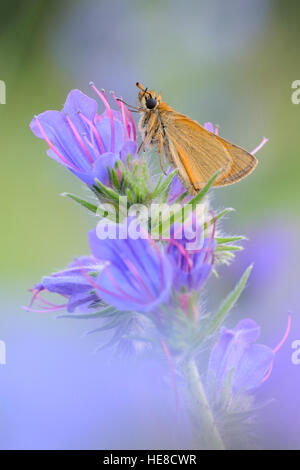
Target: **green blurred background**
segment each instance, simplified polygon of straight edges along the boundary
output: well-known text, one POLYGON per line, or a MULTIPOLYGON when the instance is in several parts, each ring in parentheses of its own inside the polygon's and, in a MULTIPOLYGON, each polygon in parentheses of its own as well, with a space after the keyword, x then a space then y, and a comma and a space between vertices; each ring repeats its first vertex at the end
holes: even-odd
MULTIPOLYGON (((68 338, 70 362, 74 351, 85 355, 88 362, 91 342, 76 342, 83 325, 72 325, 67 321, 55 322, 51 315, 46 318, 23 312, 19 305, 28 304, 30 296, 26 291, 45 274, 64 267, 74 256, 87 253, 87 231, 96 221, 70 201, 59 196, 64 191, 85 195, 87 190, 69 173, 46 155, 46 144, 33 136, 29 129, 29 123, 34 115, 48 109, 61 109, 70 89, 77 88, 93 96, 88 84, 92 79, 99 88, 112 89, 130 103, 135 103, 137 92, 135 85, 136 80, 164 94, 162 98, 176 109, 203 123, 209 121, 219 125, 222 136, 252 151, 265 135, 270 141, 258 154, 259 165, 253 175, 240 183, 214 192, 213 201, 215 209, 226 206, 236 207, 237 212, 225 223, 229 233, 242 232, 268 244, 268 240, 278 233, 278 245, 274 245, 274 257, 284 248, 282 256, 274 268, 272 252, 263 261, 276 276, 264 289, 264 273, 242 308, 262 324, 265 340, 273 341, 273 333, 279 335, 285 324, 285 316, 288 308, 297 308, 299 277, 297 239, 299 233, 300 107, 291 103, 291 83, 300 77, 299 46, 300 36, 299 25, 300 5, 299 1, 253 0, 204 1, 94 0, 27 1, 12 0, 1 2, 0 27, 0 79, 6 82, 6 104, 0 106, 1 190, 1 286, 0 339, 7 341, 7 365, 0 368, 0 381, 11 383, 3 396, 6 404, 5 421, 12 431, 9 441, 4 427, 2 431, 3 448, 16 447, 102 446, 91 429, 89 438, 84 438, 82 433, 69 442, 60 437, 53 441, 47 435, 39 444, 34 432, 28 442, 22 433, 17 437, 14 431, 19 419, 10 417, 10 409, 16 405, 8 391, 24 382, 18 375, 23 365, 19 362, 24 344, 19 340, 30 336, 31 352, 27 360, 37 361, 42 341, 50 347, 57 341, 62 355, 64 338, 68 338), (9 362, 9 356, 14 357, 13 366, 9 362)), ((231 286, 241 272, 237 263, 236 272, 215 284, 212 302, 231 286)), ((286 446, 298 446, 297 437, 289 436, 286 446)), ((34 374, 29 367, 27 381, 38 380, 34 374)), ((276 446, 276 440, 268 439, 266 445, 276 446)), ((72 387, 73 374, 65 387, 72 387)), ((54 367, 51 377, 52 386, 56 371, 54 367)), ((37 370, 43 369, 43 355, 40 364, 37 370)), ((148 434, 144 442, 152 442, 148 434)), ((256 257, 254 244, 251 253, 256 257)))

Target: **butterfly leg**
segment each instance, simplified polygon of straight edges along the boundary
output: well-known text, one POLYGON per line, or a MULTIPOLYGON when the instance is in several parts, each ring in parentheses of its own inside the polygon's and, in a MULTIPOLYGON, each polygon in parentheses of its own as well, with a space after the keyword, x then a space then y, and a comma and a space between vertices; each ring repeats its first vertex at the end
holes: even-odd
POLYGON ((143 148, 144 153, 145 151, 144 142, 143 140, 139 146, 137 153, 140 153, 141 149, 143 148))
POLYGON ((162 158, 162 152, 164 140, 162 134, 159 139, 158 147, 158 151, 160 159, 160 166, 162 171, 166 176, 167 174, 167 172, 164 168, 162 158))

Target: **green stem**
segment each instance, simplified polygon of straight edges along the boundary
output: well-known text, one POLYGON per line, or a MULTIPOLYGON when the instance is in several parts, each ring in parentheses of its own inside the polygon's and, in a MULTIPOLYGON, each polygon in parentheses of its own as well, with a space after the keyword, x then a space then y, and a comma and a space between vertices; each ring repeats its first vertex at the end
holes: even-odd
POLYGON ((183 374, 185 378, 187 387, 187 394, 186 398, 188 409, 192 423, 195 427, 197 439, 200 439, 202 445, 205 449, 216 450, 225 450, 225 447, 215 422, 214 417, 207 398, 204 387, 201 381, 197 367, 193 359, 189 359, 183 366, 183 374))

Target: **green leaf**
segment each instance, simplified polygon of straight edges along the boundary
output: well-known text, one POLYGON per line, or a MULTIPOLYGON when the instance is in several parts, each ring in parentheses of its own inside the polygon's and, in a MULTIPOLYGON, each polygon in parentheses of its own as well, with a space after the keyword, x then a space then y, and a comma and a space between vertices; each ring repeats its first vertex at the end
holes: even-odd
POLYGON ((245 286, 251 272, 253 265, 250 265, 246 270, 242 276, 240 280, 233 290, 227 297, 219 309, 213 317, 209 324, 207 329, 206 334, 209 335, 213 334, 219 327, 222 323, 239 298, 245 286))
POLYGON ((186 197, 190 194, 188 193, 190 192, 186 191, 178 197, 175 201, 174 204, 181 203, 185 198, 186 197))
POLYGON ((215 251, 239 251, 243 250, 243 248, 242 246, 228 245, 218 245, 217 247, 216 245, 215 251))
POLYGON ((82 206, 86 208, 90 211, 94 213, 98 213, 97 212, 98 207, 95 205, 78 197, 77 196, 70 193, 62 193, 62 196, 67 197, 68 197, 76 202, 82 206))
POLYGON ((219 213, 213 218, 211 218, 209 222, 205 222, 203 226, 204 230, 207 229, 208 226, 212 225, 212 224, 220 219, 229 213, 235 211, 235 209, 230 207, 225 209, 219 213))
POLYGON ((188 203, 192 205, 192 210, 194 211, 198 203, 201 202, 204 197, 215 180, 218 176, 220 174, 221 170, 216 171, 214 174, 206 184, 202 190, 188 203))
POLYGON ((216 242, 219 244, 229 243, 235 241, 241 241, 246 239, 246 237, 242 236, 233 236, 231 237, 225 237, 223 238, 219 237, 215 237, 216 242))
POLYGON ((200 326, 200 330, 195 336, 192 342, 191 350, 196 350, 206 338, 210 337, 221 325, 230 311, 233 307, 237 301, 241 294, 245 286, 252 269, 253 265, 250 265, 246 270, 238 283, 231 293, 227 297, 215 315, 210 320, 210 317, 201 322, 200 326))

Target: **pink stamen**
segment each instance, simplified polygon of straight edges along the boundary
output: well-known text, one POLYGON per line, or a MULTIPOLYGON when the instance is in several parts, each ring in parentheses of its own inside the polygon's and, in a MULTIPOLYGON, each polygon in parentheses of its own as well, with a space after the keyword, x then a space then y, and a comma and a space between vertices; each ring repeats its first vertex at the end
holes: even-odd
MULTIPOLYGON (((85 142, 92 150, 96 151, 97 149, 95 147, 94 143, 93 143, 90 141, 89 140, 87 136, 88 135, 84 135, 83 137, 85 142)), ((96 153, 99 154, 99 152, 96 153)))
POLYGON ((128 138, 130 138, 130 126, 126 115, 125 114, 125 110, 123 102, 120 102, 122 117, 124 130, 125 128, 127 131, 128 138))
MULTIPOLYGON (((48 301, 41 296, 40 292, 45 289, 41 288, 43 289, 32 289, 33 295, 32 299, 29 305, 29 307, 23 307, 25 310, 38 313, 45 313, 63 309, 66 308, 67 304, 57 305, 53 303, 48 301), (35 302, 40 308, 41 306, 41 310, 31 308, 34 303, 35 302)), ((63 295, 63 297, 67 298, 67 297, 63 295)))
POLYGON ((193 311, 194 321, 196 322, 198 318, 198 311, 196 305, 195 306, 194 301, 192 307, 193 311))
POLYGON ((111 152, 114 153, 115 141, 115 132, 113 115, 109 104, 105 94, 103 95, 96 87, 93 82, 89 82, 91 86, 100 98, 104 104, 108 115, 110 120, 111 126, 111 152))
POLYGON ((214 132, 216 136, 219 136, 219 127, 217 124, 215 127, 215 131, 214 132))
POLYGON ((186 294, 180 294, 179 299, 179 303, 180 307, 186 314, 188 313, 189 303, 189 295, 185 293, 186 294))
POLYGON ((94 135, 92 129, 90 129, 90 134, 89 139, 86 133, 84 135, 83 133, 84 140, 88 147, 92 149, 95 159, 96 159, 101 155, 95 141, 94 135))
POLYGON ((133 132, 133 138, 136 143, 136 130, 134 122, 130 112, 129 111, 125 105, 123 104, 125 111, 130 121, 132 130, 133 132))
POLYGON ((30 302, 29 307, 31 307, 34 303, 39 293, 39 290, 37 289, 32 289, 31 291, 33 292, 33 296, 30 302))
POLYGON ((151 237, 148 232, 142 230, 141 228, 141 233, 145 233, 144 234, 149 243, 155 251, 157 255, 159 261, 160 267, 160 278, 162 283, 163 283, 164 277, 164 268, 161 253, 159 249, 159 248, 155 242, 151 237))
POLYGON ((74 135, 82 149, 86 155, 91 164, 92 163, 95 162, 94 161, 92 157, 89 153, 86 147, 77 130, 68 115, 66 115, 66 118, 69 125, 74 135))
POLYGON ((185 259, 188 266, 188 271, 190 272, 193 266, 193 263, 190 257, 185 249, 178 241, 173 238, 169 240, 168 251, 169 254, 172 245, 174 245, 181 253, 185 259))
MULTIPOLYGON (((286 341, 289 335, 291 328, 291 315, 289 312, 288 317, 288 322, 286 330, 283 336, 283 337, 279 343, 273 350, 274 354, 275 354, 279 351, 286 341)), ((263 379, 262 378, 262 383, 263 383, 270 377, 273 367, 273 365, 274 361, 273 361, 270 366, 263 379)))
POLYGON ((104 146, 100 136, 96 127, 89 119, 80 112, 78 113, 80 116, 88 125, 89 125, 94 133, 95 136, 99 145, 101 153, 104 153, 104 146))
POLYGON ((129 259, 123 259, 123 260, 130 270, 133 275, 141 286, 142 286, 144 290, 151 300, 154 300, 154 297, 152 293, 144 282, 139 273, 133 264, 129 259))
POLYGON ((112 91, 110 92, 114 100, 120 109, 121 109, 123 122, 124 129, 128 130, 127 131, 128 137, 129 139, 131 135, 131 130, 129 122, 126 115, 125 114, 125 108, 124 103, 117 100, 114 92, 112 91))
MULTIPOLYGON (((123 294, 123 298, 128 298, 126 299, 141 304, 142 306, 144 302, 140 301, 140 299, 136 298, 125 291, 117 284, 110 271, 108 267, 105 268, 106 273, 109 278, 111 282, 117 290, 123 294)), ((152 295, 151 300, 153 300, 153 296, 152 295)))
POLYGON ((39 291, 37 291, 34 296, 33 300, 35 301, 39 301, 44 304, 47 305, 52 308, 57 308, 55 307, 59 306, 53 303, 48 301, 42 297, 41 296, 39 293, 39 291))
POLYGON ((291 315, 289 312, 288 317, 288 322, 286 330, 283 337, 279 343, 273 350, 274 353, 276 354, 284 344, 286 341, 290 332, 291 326, 291 315))
MULTIPOLYGON (((132 130, 133 132, 133 138, 136 143, 136 128, 134 122, 134 121, 131 114, 128 109, 124 103, 122 103, 126 113, 130 121, 132 130)), ((114 92, 111 92, 114 99, 117 103, 120 108, 120 104, 119 102, 116 98, 114 92)))
POLYGON ((35 117, 36 122, 41 133, 44 139, 48 145, 63 162, 68 166, 78 172, 83 172, 82 170, 78 168, 70 162, 58 152, 54 145, 51 142, 45 133, 37 117, 35 117))
POLYGON ((262 383, 264 383, 270 376, 272 372, 273 368, 273 362, 272 362, 269 368, 261 382, 262 383))
POLYGON ((264 136, 261 142, 251 153, 253 155, 254 155, 267 143, 269 139, 265 137, 264 136))
POLYGON ((30 307, 22 306, 23 309, 30 312, 37 313, 43 313, 54 312, 60 310, 62 310, 66 308, 67 304, 65 304, 63 305, 51 308, 35 309, 30 307))
POLYGON ((108 290, 101 287, 96 283, 94 281, 87 273, 86 275, 86 271, 83 265, 79 264, 80 270, 82 274, 92 287, 96 288, 95 289, 108 294, 114 297, 119 299, 124 300, 124 298, 128 300, 132 300, 137 303, 141 304, 140 300, 133 297, 128 294, 119 287, 116 283, 111 274, 107 268, 105 268, 108 276, 113 285, 121 292, 123 293, 123 295, 119 295, 114 292, 108 290))

